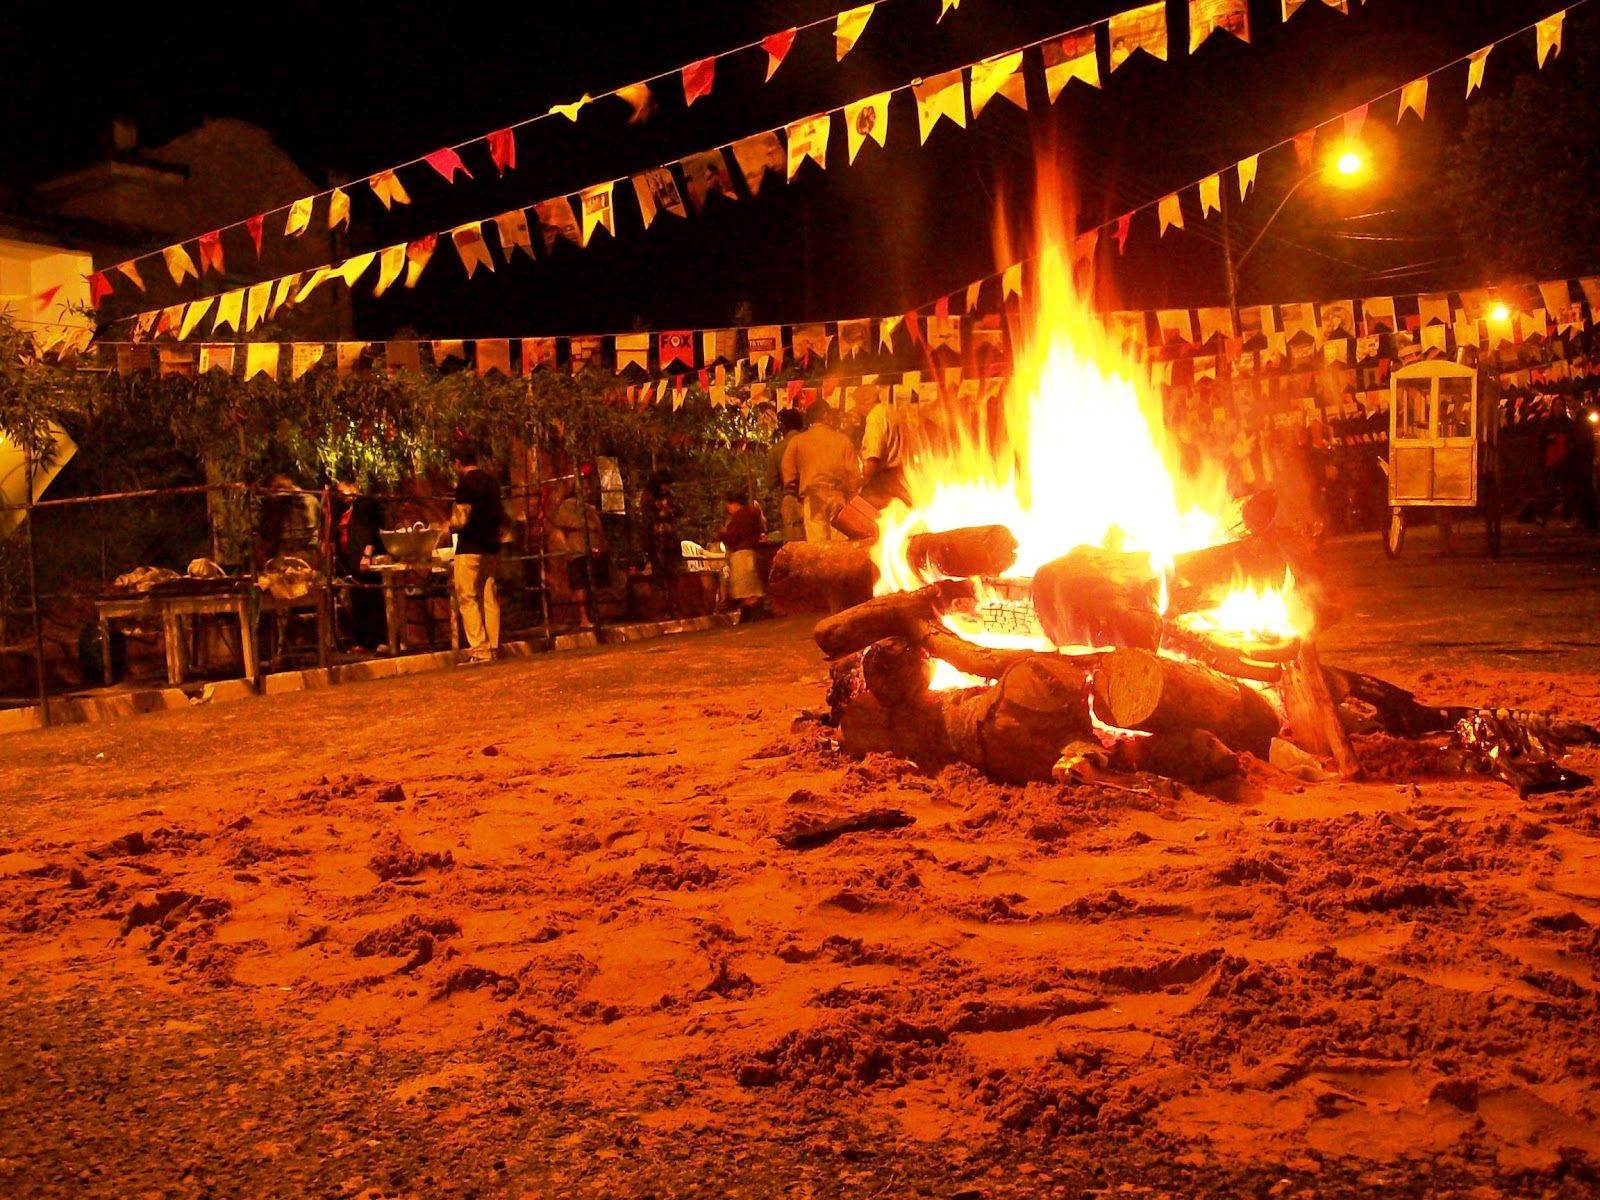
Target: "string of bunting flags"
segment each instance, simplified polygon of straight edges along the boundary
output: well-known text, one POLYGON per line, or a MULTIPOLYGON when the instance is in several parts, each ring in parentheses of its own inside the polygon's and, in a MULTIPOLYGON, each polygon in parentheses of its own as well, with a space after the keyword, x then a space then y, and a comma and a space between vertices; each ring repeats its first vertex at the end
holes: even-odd
MULTIPOLYGON (((577 191, 472 221, 328 265, 187 302, 117 318, 135 324, 135 338, 166 334, 185 340, 209 315, 212 333, 224 328, 245 332, 334 279, 353 287, 377 264, 373 295, 381 296, 398 282, 414 288, 443 240, 453 245, 469 279, 480 269, 495 271, 495 258, 485 232, 493 224, 502 260, 509 265, 520 252, 535 260, 534 228, 547 258, 563 242, 585 249, 599 230, 617 236, 617 186, 629 183, 643 230, 664 214, 680 219, 716 204, 740 200, 736 177, 753 199, 772 175, 788 183, 809 162, 826 171, 836 116, 845 133, 846 162, 852 165, 868 140, 886 146, 892 97, 906 93, 914 101, 920 145, 943 120, 967 129, 969 107, 975 121, 997 95, 1020 109, 1028 107, 1024 71, 1037 49, 1047 95, 1053 104, 1072 80, 1097 89, 1103 83, 1102 59, 1113 73, 1138 50, 1163 60, 1169 56, 1165 0, 1158 1, 1050 35, 967 65, 890 88, 831 110, 777 126, 628 175, 601 181, 577 191)), ((1249 41, 1248 0, 1189 0, 1191 31, 1203 30, 1196 47, 1218 30, 1249 41)))
MULTIPOLYGON (((873 0, 785 29, 606 92, 585 93, 576 101, 553 105, 548 111, 376 172, 364 179, 365 188, 385 211, 412 203, 408 185, 416 187, 416 179, 401 180, 400 172, 427 167, 417 178, 439 177, 452 186, 460 176, 475 178, 462 153, 482 149, 499 176, 517 168, 517 135, 535 124, 559 116, 576 123, 582 110, 612 98, 622 101, 628 110, 627 124, 640 124, 657 114, 660 90, 678 81, 686 108, 712 92, 718 63, 759 49, 766 59, 764 82, 770 82, 801 34, 832 25, 836 61, 842 61, 856 45, 877 8, 894 0, 873 0)), ((330 231, 349 225, 353 197, 361 192, 360 181, 326 189, 195 237, 193 255, 186 240, 97 271, 87 277, 93 307, 114 293, 113 279, 118 276, 141 293, 147 291, 140 265, 158 257, 176 287, 192 278, 199 287, 208 271, 225 272, 224 233, 246 233, 259 261, 268 226, 276 230, 281 220, 283 238, 297 238, 312 228, 318 202, 325 200, 325 228, 330 231)), ((961 0, 941 0, 937 23, 961 0)))

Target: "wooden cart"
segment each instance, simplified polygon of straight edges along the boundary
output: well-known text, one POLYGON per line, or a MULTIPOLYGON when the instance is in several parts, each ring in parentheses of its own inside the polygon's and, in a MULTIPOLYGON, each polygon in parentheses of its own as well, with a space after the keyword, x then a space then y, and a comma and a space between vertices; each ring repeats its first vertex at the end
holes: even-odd
POLYGON ((1391 512, 1384 539, 1386 555, 1397 558, 1404 546, 1409 509, 1436 509, 1445 547, 1452 545, 1455 510, 1476 508, 1484 515, 1488 553, 1495 558, 1500 553, 1501 507, 1497 450, 1498 414, 1481 403, 1477 369, 1440 358, 1398 368, 1392 375, 1389 456, 1386 465, 1391 512))

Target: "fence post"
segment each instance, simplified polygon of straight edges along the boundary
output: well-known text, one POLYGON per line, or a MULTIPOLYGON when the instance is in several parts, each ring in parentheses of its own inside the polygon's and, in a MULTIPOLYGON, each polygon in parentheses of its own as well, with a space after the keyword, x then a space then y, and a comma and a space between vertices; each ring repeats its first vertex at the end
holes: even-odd
POLYGON ((26 470, 25 474, 24 519, 27 529, 27 546, 29 581, 35 650, 37 692, 41 725, 47 727, 50 723, 42 618, 38 580, 33 493, 35 459, 32 448, 25 450, 26 470))

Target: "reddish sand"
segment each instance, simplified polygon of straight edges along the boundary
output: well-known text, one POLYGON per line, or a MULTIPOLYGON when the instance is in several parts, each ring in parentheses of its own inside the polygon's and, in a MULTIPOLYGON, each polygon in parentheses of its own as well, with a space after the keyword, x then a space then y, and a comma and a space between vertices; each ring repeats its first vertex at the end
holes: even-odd
MULTIPOLYGON (((405 1152, 344 1128, 426 1100, 432 1133, 457 1164, 426 1178, 536 1196, 580 1182, 599 1194, 711 1194, 729 1145, 781 1142, 823 1113, 847 1121, 862 1152, 817 1168, 767 1166, 770 1190, 857 1195, 849 1183, 936 1194, 1020 1194, 1036 1171, 1094 1190, 1107 1170, 1184 1195, 1233 1177, 1294 1194, 1385 1194, 1431 1179, 1460 1187, 1586 1194, 1600 1165, 1600 790, 1523 801, 1490 780, 1389 779, 1358 785, 1303 785, 1259 763, 1234 801, 1133 777, 1120 788, 997 787, 960 768, 929 778, 894 760, 842 761, 823 727, 795 713, 821 704, 824 670, 799 619, 645 645, 17 737, 0 746, 0 981, 11 1019, 30 1022, 3 1064, 16 1105, 0 1139, 0 1189, 10 1194, 165 1194, 185 1146, 202 1144, 242 1195, 275 1190, 285 1177, 332 1194, 436 1195, 414 1163, 398 1184, 383 1171, 405 1152), (109 1174, 74 1054, 34 1046, 83 1039, 90 1020, 127 1053, 120 1091, 149 1096, 109 1174), (775 835, 872 806, 901 808, 915 823, 789 851, 775 835), (525 1107, 622 1130, 612 1154, 529 1125, 525 1107), (192 1054, 239 1055, 247 1042, 264 1055, 199 1093, 192 1054), (162 1098, 216 1109, 204 1132, 155 1133, 162 1098), (355 1076, 283 1091, 304 1061, 348 1062, 355 1076), (270 1116, 249 1106, 268 1089, 270 1116)), ((1462 694, 1488 673, 1434 666, 1425 690, 1444 699, 1551 704, 1590 719, 1600 712, 1596 680, 1494 671, 1493 693, 1462 694)), ((1406 753, 1369 744, 1369 760, 1405 777, 1406 753)))

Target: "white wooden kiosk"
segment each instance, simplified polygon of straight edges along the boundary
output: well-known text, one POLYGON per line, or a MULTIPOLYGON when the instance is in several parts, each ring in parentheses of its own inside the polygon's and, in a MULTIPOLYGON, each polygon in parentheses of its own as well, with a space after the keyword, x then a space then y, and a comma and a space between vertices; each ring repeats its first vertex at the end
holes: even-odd
MULTIPOLYGON (((1478 375, 1475 368, 1443 359, 1417 362, 1395 370, 1391 378, 1390 439, 1387 469, 1391 514, 1385 537, 1385 550, 1391 557, 1398 556, 1404 544, 1407 509, 1426 507, 1441 509, 1474 508, 1480 505, 1480 480, 1481 456, 1494 450, 1485 441, 1494 417, 1482 418, 1478 401, 1478 375)), ((1498 554, 1499 513, 1487 513, 1490 555, 1498 554)), ((1451 524, 1449 512, 1440 513, 1441 530, 1448 545, 1451 524)))

